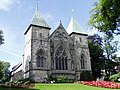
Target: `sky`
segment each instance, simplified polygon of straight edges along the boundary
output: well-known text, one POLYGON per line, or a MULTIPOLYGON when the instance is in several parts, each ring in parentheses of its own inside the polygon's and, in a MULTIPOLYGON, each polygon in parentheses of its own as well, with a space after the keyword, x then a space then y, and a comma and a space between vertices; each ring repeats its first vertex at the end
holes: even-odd
MULTIPOLYGON (((1 45, 0 48, 0 60, 10 62, 11 66, 12 67, 17 64, 22 60, 22 56, 24 52, 24 33, 28 27, 31 21, 33 16, 36 9, 37 0, 0 0, 0 30, 3 30, 5 42, 5 44, 1 45)), ((89 29, 88 22, 88 21, 90 17, 90 11, 93 7, 94 2, 99 0, 38 0, 38 6, 41 13, 44 18, 49 26, 52 28, 51 31, 51 32, 55 30, 59 24, 61 20, 64 27, 67 28, 68 25, 70 21, 72 15, 74 15, 77 20, 79 24, 84 30, 86 32, 88 32, 88 27, 89 29), (73 14, 72 12, 73 9, 73 14)), ((90 31, 89 33, 91 33, 90 31)))

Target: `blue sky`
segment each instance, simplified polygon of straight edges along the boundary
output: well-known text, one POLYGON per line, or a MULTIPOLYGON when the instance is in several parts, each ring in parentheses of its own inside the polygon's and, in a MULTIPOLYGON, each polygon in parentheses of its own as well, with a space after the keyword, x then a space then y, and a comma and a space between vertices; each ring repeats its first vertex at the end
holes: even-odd
MULTIPOLYGON (((0 48, 0 60, 2 60, 10 62, 12 67, 22 60, 22 56, 24 51, 24 32, 28 26, 32 18, 36 8, 36 0, 0 0, 0 29, 4 31, 5 44, 1 45, 0 48)), ((62 21, 64 27, 67 28, 68 25, 72 15, 72 9, 74 10, 73 14, 82 28, 87 32, 88 28, 88 21, 90 16, 89 12, 93 7, 93 3, 99 0, 40 0, 38 1, 39 5, 39 9, 44 18, 48 24, 52 29, 51 29, 52 31, 56 29, 56 28, 59 24, 60 20, 62 21)))

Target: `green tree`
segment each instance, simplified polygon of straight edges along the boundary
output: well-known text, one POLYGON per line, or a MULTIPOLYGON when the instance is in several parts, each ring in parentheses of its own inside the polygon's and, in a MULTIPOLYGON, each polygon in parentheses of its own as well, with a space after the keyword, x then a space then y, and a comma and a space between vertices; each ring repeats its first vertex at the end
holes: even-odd
POLYGON ((4 44, 4 42, 3 33, 1 29, 0 32, 0 45, 3 44, 4 44))
POLYGON ((120 26, 120 0, 99 0, 99 2, 95 2, 94 5, 96 7, 91 10, 91 16, 89 21, 89 25, 93 27, 98 29, 100 31, 105 32, 109 30, 112 30, 113 33, 118 34, 119 34, 120 26), (117 29, 118 33, 115 32, 117 29))
POLYGON ((119 45, 119 41, 114 41, 114 38, 112 37, 107 36, 109 35, 105 35, 103 39, 103 49, 105 53, 108 60, 113 59, 115 59, 116 55, 117 50, 118 52, 119 47, 118 43, 119 45))
POLYGON ((106 75, 109 76, 113 74, 116 74, 115 65, 116 67, 119 63, 119 61, 115 59, 117 58, 116 52, 117 52, 119 47, 118 44, 120 42, 116 41, 113 41, 114 38, 112 36, 106 35, 105 34, 103 41, 103 47, 104 53, 106 57, 107 61, 106 59, 106 65, 105 72, 106 70, 106 75))
POLYGON ((102 71, 105 67, 105 56, 103 55, 103 51, 101 46, 100 45, 96 43, 96 44, 93 42, 89 41, 88 43, 90 54, 90 59, 91 57, 90 61, 91 59, 91 64, 93 79, 96 80, 96 78, 100 77, 99 78, 103 75, 101 74, 102 72, 102 71))
POLYGON ((116 58, 116 54, 115 53, 117 52, 118 48, 118 41, 113 41, 113 34, 118 34, 116 35, 120 34, 120 7, 119 9, 120 5, 120 0, 99 0, 99 1, 94 3, 95 9, 94 7, 91 11, 91 16, 89 21, 89 25, 93 28, 95 28, 99 30, 97 31, 104 32, 106 35, 104 39, 103 37, 103 47, 104 53, 106 57, 105 62, 105 70, 107 77, 114 73, 116 73, 115 69, 114 67, 119 63, 115 62, 116 58))
MULTIPOLYGON (((2 61, 0 61, 0 81, 2 78, 3 74, 2 70, 4 67, 2 63, 2 61)), ((0 31, 0 44, 1 46, 4 42, 3 33, 1 29, 0 31)))
POLYGON ((2 71, 3 67, 3 65, 1 61, 0 62, 0 81, 2 79, 3 75, 2 71))
POLYGON ((10 69, 10 63, 8 62, 0 61, 0 81, 5 82, 9 80, 10 76, 10 72, 9 67, 10 69))
POLYGON ((2 81, 4 82, 8 81, 8 80, 10 76, 10 72, 9 67, 10 69, 10 64, 11 63, 2 61, 3 69, 2 67, 2 71, 1 69, 3 75, 2 76, 2 81))

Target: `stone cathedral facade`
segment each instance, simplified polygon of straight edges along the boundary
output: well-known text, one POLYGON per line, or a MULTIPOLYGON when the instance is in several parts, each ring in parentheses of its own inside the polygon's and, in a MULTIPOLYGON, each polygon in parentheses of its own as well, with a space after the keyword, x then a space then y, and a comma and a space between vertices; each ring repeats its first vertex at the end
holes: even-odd
POLYGON ((16 80, 23 78, 31 78, 36 82, 44 82, 46 77, 47 79, 49 76, 56 77, 60 76, 64 76, 69 79, 73 79, 78 80, 80 79, 80 73, 84 70, 90 70, 91 72, 91 66, 90 57, 87 40, 87 34, 82 33, 81 30, 82 30, 73 15, 67 29, 63 28, 62 21, 50 36, 50 31, 51 29, 41 15, 38 9, 36 11, 33 17, 32 21, 27 29, 24 34, 25 36, 25 42, 23 60, 19 64, 12 68, 12 79, 13 81, 16 80))

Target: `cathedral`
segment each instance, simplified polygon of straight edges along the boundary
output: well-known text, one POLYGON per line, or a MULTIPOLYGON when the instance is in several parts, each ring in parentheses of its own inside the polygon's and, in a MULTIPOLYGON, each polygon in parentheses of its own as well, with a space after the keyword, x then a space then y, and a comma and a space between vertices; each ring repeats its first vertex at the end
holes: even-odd
POLYGON ((31 22, 28 27, 24 34, 25 36, 24 52, 23 56, 23 60, 21 60, 21 62, 12 68, 12 77, 11 79, 12 81, 26 78, 31 78, 36 82, 44 82, 46 78, 49 78, 50 76, 55 77, 63 76, 67 78, 67 79, 80 80, 80 75, 82 71, 87 70, 91 71, 91 67, 90 56, 88 45, 87 38, 88 35, 84 33, 83 32, 74 16, 71 17, 71 20, 66 30, 64 27, 61 21, 57 28, 50 34, 50 31, 51 29, 42 16, 38 9, 35 12, 31 22))

